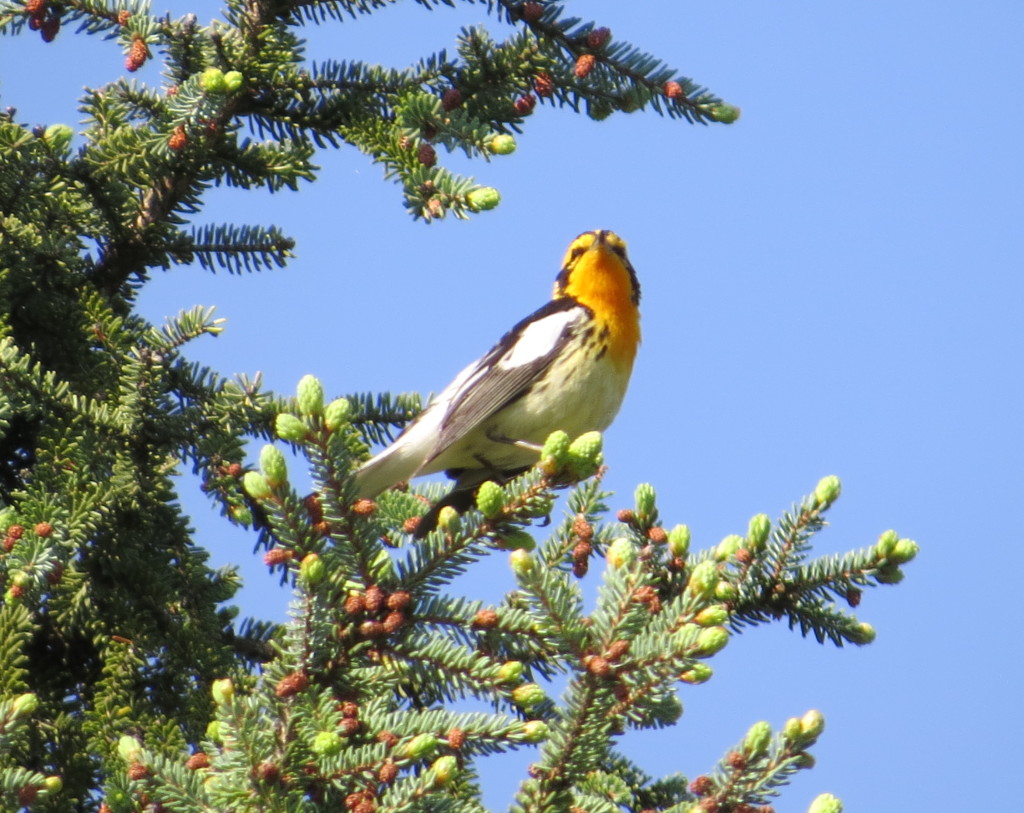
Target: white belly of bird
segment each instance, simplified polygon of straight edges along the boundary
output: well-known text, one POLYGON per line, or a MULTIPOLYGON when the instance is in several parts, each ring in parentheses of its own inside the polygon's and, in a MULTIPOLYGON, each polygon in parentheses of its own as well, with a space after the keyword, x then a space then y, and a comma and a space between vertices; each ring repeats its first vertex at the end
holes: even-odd
POLYGON ((423 474, 451 469, 491 467, 501 471, 531 465, 538 460, 537 452, 514 445, 515 440, 541 446, 551 432, 562 428, 572 439, 587 431, 602 431, 609 426, 620 408, 629 378, 629 371, 623 372, 605 355, 598 359, 582 365, 572 356, 560 358, 531 390, 484 422, 464 439, 440 455, 419 473, 423 474), (467 457, 466 449, 474 450, 474 457, 467 457))

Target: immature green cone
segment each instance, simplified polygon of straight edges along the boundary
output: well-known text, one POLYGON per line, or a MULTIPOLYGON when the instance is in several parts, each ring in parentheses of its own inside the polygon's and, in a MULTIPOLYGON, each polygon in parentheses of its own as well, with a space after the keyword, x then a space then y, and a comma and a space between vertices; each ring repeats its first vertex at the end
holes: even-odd
POLYGON ((218 705, 224 705, 230 703, 234 696, 234 686, 231 678, 223 678, 214 680, 211 686, 211 693, 214 700, 218 705))
POLYGON ((861 622, 857 626, 849 635, 850 640, 857 645, 866 645, 872 643, 875 639, 877 634, 875 628, 867 622, 861 622))
POLYGON ((701 663, 695 663, 679 676, 680 681, 692 685, 698 685, 707 682, 713 675, 713 669, 708 665, 701 663))
POLYGON ((220 68, 211 67, 204 70, 199 81, 200 87, 205 91, 211 93, 217 93, 225 91, 225 78, 224 73, 220 68))
POLYGON ((897 541, 897 542, 888 558, 890 562, 899 565, 910 561, 915 558, 920 549, 917 543, 912 540, 904 538, 897 541))
POLYGON ((436 750, 438 746, 438 739, 433 733, 421 733, 413 738, 405 747, 404 752, 407 757, 411 759, 421 759, 432 755, 436 750))
POLYGON ((501 134, 493 136, 487 144, 489 151, 497 155, 508 155, 514 153, 517 146, 515 138, 511 135, 507 134, 501 134))
POLYGON ((802 740, 802 727, 800 718, 792 717, 787 720, 783 728, 783 737, 788 746, 794 747, 800 744, 802 740))
POLYGON ((755 759, 760 757, 766 753, 771 739, 772 732, 770 724, 765 721, 760 721, 751 726, 744 739, 742 748, 745 755, 750 759, 755 759))
POLYGON ((610 567, 617 569, 630 565, 635 560, 637 552, 635 546, 629 538, 625 537, 619 537, 612 541, 606 552, 606 560, 610 567))
POLYGON ((301 378, 297 386, 297 402, 300 412, 304 415, 317 415, 322 411, 324 403, 324 392, 322 384, 315 376, 308 374, 301 378))
POLYGON ((143 751, 141 743, 136 737, 129 735, 123 735, 119 738, 117 749, 119 757, 125 762, 130 764, 141 761, 143 755, 143 751))
POLYGON ((725 537, 716 548, 714 556, 717 561, 724 561, 733 557, 739 549, 744 546, 744 539, 737 534, 732 534, 725 537))
POLYGON ((825 721, 824 717, 820 711, 813 709, 805 713, 800 719, 801 733, 802 741, 807 745, 813 744, 824 730, 825 725, 825 721))
POLYGON ((512 696, 513 701, 525 711, 529 711, 544 701, 546 696, 542 687, 535 683, 527 683, 516 687, 513 691, 512 696))
POLYGON ((700 611, 694 619, 695 623, 703 627, 709 627, 722 625, 728 621, 729 614, 726 608, 721 605, 712 605, 700 611))
POLYGON ((887 558, 891 555, 899 540, 898 534, 893 530, 887 530, 880 535, 875 547, 878 556, 882 558, 887 558))
POLYGON ((634 496, 635 504, 635 510, 637 517, 643 520, 650 520, 653 516, 655 512, 656 494, 654 487, 648 483, 641 483, 636 487, 634 496))
POLYGON ((225 73, 224 78, 225 90, 229 92, 234 92, 241 88, 244 81, 243 75, 238 70, 233 70, 225 73))
POLYGON ((73 130, 70 126, 63 124, 54 124, 47 127, 43 137, 55 152, 64 152, 70 144, 74 134, 73 130))
POLYGON ((309 553, 301 560, 299 574, 301 579, 306 585, 313 586, 321 582, 326 574, 326 566, 322 558, 317 553, 309 553))
POLYGON ((821 479, 817 485, 814 492, 814 497, 818 505, 824 508, 828 507, 840 496, 841 490, 841 483, 838 477, 834 475, 830 475, 821 479))
POLYGON ((691 572, 687 585, 689 591, 699 596, 710 596, 714 591, 718 581, 716 563, 711 560, 704 560, 696 565, 691 572))
POLYGON ((252 498, 257 500, 266 499, 272 496, 273 491, 267 480, 261 473, 254 471, 248 471, 243 476, 243 487, 246 493, 252 498))
POLYGON ((504 494, 502 488, 496 483, 492 481, 486 481, 480 486, 476 496, 476 507, 486 519, 494 519, 501 515, 504 508, 504 494))
POLYGON ((568 465, 573 475, 581 479, 593 475, 603 461, 602 450, 603 442, 601 432, 592 431, 583 434, 573 440, 568 449, 568 465))
POLYGON ((431 767, 434 778, 435 786, 444 786, 450 783, 458 772, 458 763, 456 757, 452 755, 444 755, 435 760, 431 767))
POLYGON ((453 533, 457 533, 460 527, 458 510, 451 506, 444 506, 438 514, 437 527, 443 530, 453 533))
POLYGON ((50 794, 55 794, 60 793, 63 789, 63 781, 61 777, 54 775, 45 777, 43 785, 46 792, 50 794))
POLYGON ((276 488, 284 484, 287 480, 287 465, 283 453, 273 445, 268 444, 263 447, 260 456, 260 469, 267 482, 272 488, 276 488))
POLYGON ((688 654, 692 657, 709 657, 715 654, 726 646, 729 641, 729 634, 727 629, 721 626, 707 628, 702 630, 698 637, 694 647, 688 654))
POLYGON ((771 529, 771 522, 767 514, 761 513, 752 517, 749 523, 746 541, 746 547, 753 552, 761 549, 767 540, 771 529))
POLYGON ((521 680, 524 673, 524 664, 519 661, 506 661, 499 669, 495 678, 498 683, 503 684, 510 684, 517 683, 521 680))
POLYGON ((691 533, 689 527, 684 524, 678 524, 672 528, 668 535, 668 543, 669 549, 673 556, 677 558, 683 558, 688 555, 691 538, 691 533))
POLYGON ((517 576, 524 577, 532 571, 535 565, 535 561, 530 551, 524 548, 520 548, 512 551, 509 557, 510 567, 517 576))
POLYGON ((503 534, 498 541, 501 548, 508 550, 517 550, 529 551, 534 549, 536 545, 536 541, 533 536, 524 530, 520 529, 514 529, 503 534))
POLYGON ((561 430, 557 430, 549 435, 543 445, 538 465, 545 474, 550 476, 556 474, 568 463, 568 452, 571 440, 567 433, 561 430))
POLYGON ((734 123, 740 116, 740 109, 735 106, 727 104, 717 104, 709 112, 709 117, 718 122, 728 124, 734 123))
POLYGON ((807 813, 842 813, 843 809, 843 805, 840 799, 829 793, 823 793, 816 797, 812 802, 808 809, 807 813))
POLYGON ((524 725, 524 741, 531 743, 538 743, 546 741, 550 735, 550 729, 546 722, 539 720, 529 720, 524 725))
POLYGON ((332 756, 339 753, 342 749, 343 743, 342 739, 336 732, 330 731, 320 731, 315 736, 311 747, 312 751, 319 756, 332 756))
POLYGON ((305 423, 299 418, 289 413, 281 413, 276 416, 275 421, 275 432, 277 436, 283 440, 294 442, 300 442, 305 439, 307 432, 305 423))
POLYGON ((492 187, 479 187, 469 192, 466 197, 466 201, 469 208, 474 211, 483 211, 493 209, 499 205, 501 198, 499 191, 492 187))
POLYGON ((38 696, 34 693, 24 693, 15 697, 11 705, 11 712, 13 717, 16 718, 29 716, 35 712, 39 705, 39 701, 38 696))
POLYGON ((348 399, 344 398, 337 398, 329 403, 324 411, 324 424, 329 431, 333 432, 349 421, 351 414, 351 405, 348 399))

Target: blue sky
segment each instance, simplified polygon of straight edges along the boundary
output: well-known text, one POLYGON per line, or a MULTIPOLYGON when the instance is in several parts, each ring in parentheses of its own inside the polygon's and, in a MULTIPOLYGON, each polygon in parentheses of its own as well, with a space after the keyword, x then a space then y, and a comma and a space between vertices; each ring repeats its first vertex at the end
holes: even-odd
MULTIPOLYGON (((216 305, 228 331, 191 347, 191 356, 226 373, 262 371, 268 386, 289 393, 304 373, 318 374, 331 394, 373 390, 435 392, 517 320, 546 300, 565 245, 583 229, 612 227, 626 239, 643 286, 643 342, 627 403, 605 441, 613 508, 627 506, 636 482, 654 482, 665 523, 687 522, 701 545, 712 545, 762 510, 775 517, 828 473, 842 476, 845 491, 817 545, 823 555, 869 545, 890 526, 923 546, 901 586, 869 592, 857 612, 879 630, 872 647, 834 650, 779 628, 748 630, 715 658, 712 682, 680 692, 686 711, 677 728, 628 738, 626 748, 654 773, 704 771, 758 719, 777 724, 814 706, 829 720, 813 771, 802 774, 777 804, 777 811, 801 811, 820 790, 838 794, 852 811, 1014 809, 1023 701, 1020 696, 1022 605, 1007 575, 1022 541, 1016 511, 1022 507, 1022 231, 1021 91, 1024 8, 1018 2, 818 4, 779 2, 567 3, 569 10, 654 53, 744 110, 737 125, 704 128, 640 113, 595 123, 566 111, 538 107, 514 155, 486 163, 452 159, 448 164, 502 190, 502 205, 469 221, 422 225, 405 216, 397 190, 355 149, 320 153, 320 181, 277 196, 217 189, 198 220, 275 224, 298 239, 297 258, 287 269, 239 279, 188 268, 157 274, 140 299, 141 312, 157 321, 195 304, 216 305)), ((79 90, 119 76, 124 59, 114 44, 64 33, 48 47, 35 36, 0 39, 0 104, 16 106, 22 122, 75 122, 79 90)), ((427 11, 410 4, 310 32, 310 55, 405 65, 431 50, 453 45, 459 26, 486 21, 482 6, 427 11)), ((184 500, 217 563, 239 563, 246 575, 245 611, 281 618, 289 600, 252 554, 251 539, 219 521, 188 482, 184 500)), ((522 760, 494 785, 490 803, 501 808, 522 760)), ((215 6, 175 0, 172 11, 212 18, 215 6)))

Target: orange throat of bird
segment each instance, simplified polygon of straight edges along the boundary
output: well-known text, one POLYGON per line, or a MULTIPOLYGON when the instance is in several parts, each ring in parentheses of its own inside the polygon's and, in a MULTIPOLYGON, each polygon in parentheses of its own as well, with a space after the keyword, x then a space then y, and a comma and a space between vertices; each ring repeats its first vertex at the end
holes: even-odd
POLYGON ((628 374, 632 367, 640 339, 638 296, 635 276, 618 254, 603 248, 589 251, 579 258, 564 285, 556 289, 556 296, 572 298, 592 310, 597 326, 598 336, 606 342, 608 355, 619 370, 628 374))

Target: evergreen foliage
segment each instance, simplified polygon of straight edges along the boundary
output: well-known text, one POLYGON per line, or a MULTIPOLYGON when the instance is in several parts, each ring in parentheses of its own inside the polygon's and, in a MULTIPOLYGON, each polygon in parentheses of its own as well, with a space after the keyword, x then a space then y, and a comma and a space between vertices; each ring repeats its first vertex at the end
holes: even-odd
POLYGON ((483 811, 476 758, 525 747, 538 752, 512 808, 523 811, 754 811, 803 766, 823 724, 813 711, 774 732, 761 722, 707 775, 653 779, 615 749, 622 731, 671 725, 680 714, 679 687, 711 679, 709 661, 740 628, 779 619, 837 645, 869 643, 873 630, 836 606, 839 599, 855 607, 865 586, 897 582, 917 546, 888 532, 872 547, 840 558, 810 559, 810 544, 839 488, 831 477, 773 525, 763 516, 710 550, 690 553, 686 526, 665 529, 651 486, 638 488, 635 509, 608 521, 598 439, 553 445, 539 467, 504 485, 483 489, 477 511, 447 517, 420 543, 409 542, 424 503, 413 491, 389 491, 377 503, 353 499, 347 474, 371 444, 385 441, 420 409, 417 397, 364 394, 324 404, 318 382, 304 379, 295 398, 274 397, 256 380, 226 378, 185 358, 188 342, 222 330, 210 309, 196 308, 157 328, 133 313, 134 296, 155 269, 189 263, 239 274, 286 264, 294 244, 271 225, 189 226, 211 184, 280 190, 316 178, 316 150, 351 143, 400 184, 405 205, 414 218, 462 217, 497 206, 498 192, 443 168, 443 152, 487 158, 509 154, 537 103, 583 111, 595 119, 643 108, 694 123, 732 122, 738 111, 653 57, 547 2, 483 2, 507 37, 465 29, 452 55, 440 50, 407 69, 303 59, 302 26, 343 22, 389 4, 335 0, 227 2, 226 21, 202 27, 193 15, 170 21, 136 0, 0 0, 0 34, 53 38, 69 24, 117 43, 130 73, 161 54, 165 81, 159 89, 124 79, 86 93, 82 134, 60 124, 30 129, 9 108, 0 119, 0 809, 51 811, 483 811), (235 618, 236 572, 211 570, 177 502, 172 474, 191 468, 230 521, 256 529, 269 566, 296 590, 290 624, 235 618), (450 595, 449 582, 494 555, 508 555, 518 587, 495 605, 450 595), (291 488, 280 447, 287 443, 308 461, 314 493, 304 497, 291 488), (550 516, 557 492, 567 491, 568 514, 539 543, 525 530, 550 516), (252 471, 242 465, 248 440, 276 438, 252 471), (597 604, 588 613, 580 584, 602 578, 597 604), (543 685, 556 676, 568 681, 562 699, 548 698, 543 685), (484 700, 490 711, 465 711, 455 700, 484 700))

